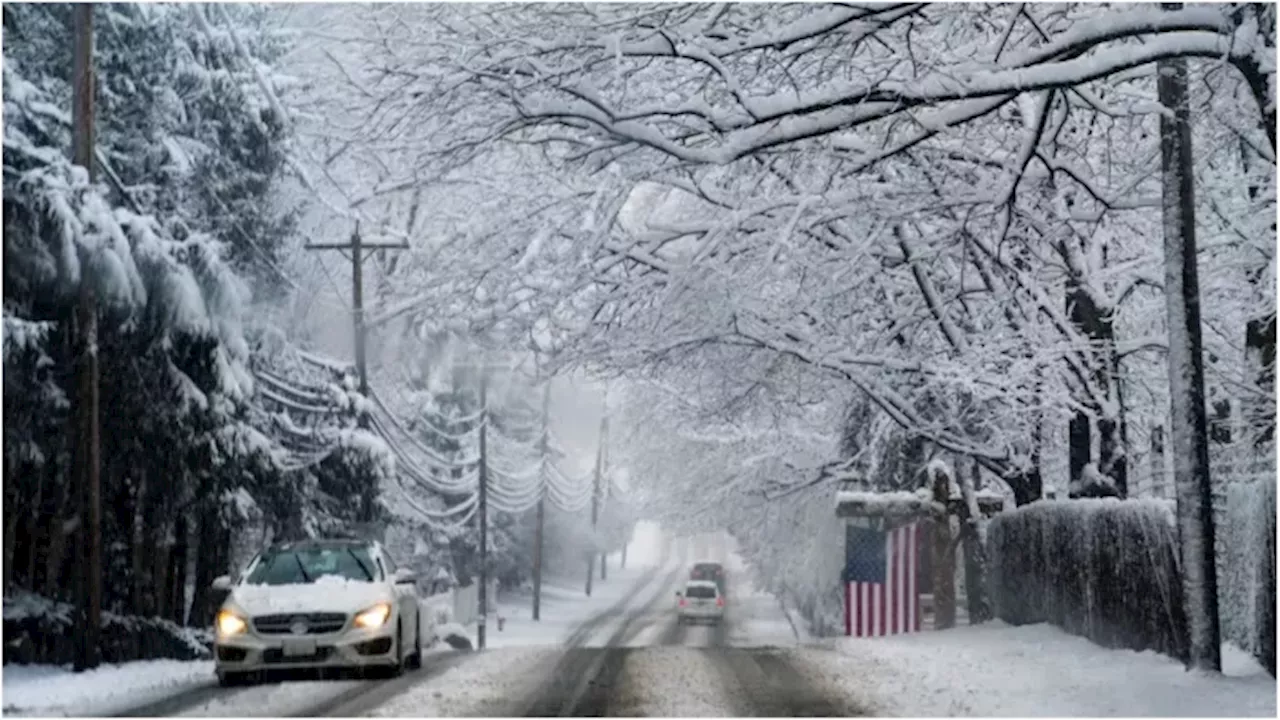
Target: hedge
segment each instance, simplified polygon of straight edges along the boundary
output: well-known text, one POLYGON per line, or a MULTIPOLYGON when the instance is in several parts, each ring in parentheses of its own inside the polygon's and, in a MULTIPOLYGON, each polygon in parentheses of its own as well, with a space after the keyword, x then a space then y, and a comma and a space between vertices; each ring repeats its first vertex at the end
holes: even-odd
POLYGON ((1276 479, 1272 476, 1256 482, 1233 485, 1228 488, 1225 526, 1217 529, 1223 538, 1224 556, 1219 564, 1220 610, 1223 637, 1251 653, 1274 677, 1276 665, 1276 479))
MULTIPOLYGON (((71 664, 75 657, 75 644, 71 605, 27 592, 21 592, 4 598, 3 640, 5 645, 4 664, 71 664)), ((145 659, 175 659, 184 660, 207 659, 211 657, 212 631, 179 626, 168 619, 118 615, 104 610, 102 617, 101 660, 107 663, 117 663, 145 659)))
POLYGON ((1165 501, 1100 499, 1042 500, 993 517, 988 528, 991 598, 996 617, 1012 625, 1047 622, 1106 647, 1157 651, 1183 660, 1187 658, 1187 634, 1178 561, 1177 532, 1171 503, 1165 501))

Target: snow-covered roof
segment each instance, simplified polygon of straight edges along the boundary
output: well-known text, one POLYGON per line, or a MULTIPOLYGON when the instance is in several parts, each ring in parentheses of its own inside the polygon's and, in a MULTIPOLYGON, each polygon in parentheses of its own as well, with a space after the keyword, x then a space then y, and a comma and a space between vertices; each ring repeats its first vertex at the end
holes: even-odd
POLYGON ((855 491, 838 491, 836 495, 836 513, 838 517, 891 517, 930 515, 944 513, 944 508, 930 498, 926 491, 909 492, 905 491, 883 492, 855 491))

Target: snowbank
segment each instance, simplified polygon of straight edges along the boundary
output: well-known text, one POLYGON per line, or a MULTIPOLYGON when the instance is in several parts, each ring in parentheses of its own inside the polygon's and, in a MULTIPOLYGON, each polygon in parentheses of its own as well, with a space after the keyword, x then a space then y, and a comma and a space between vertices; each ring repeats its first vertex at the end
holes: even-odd
POLYGON ((5 665, 3 669, 3 711, 5 715, 74 716, 101 716, 151 702, 201 684, 214 682, 214 665, 212 661, 150 660, 103 666, 83 673, 73 673, 70 668, 44 665, 5 665))
POLYGON ((1157 653, 1105 649, 1046 624, 1012 627, 996 622, 984 625, 880 638, 850 638, 833 641, 834 652, 801 653, 805 673, 831 691, 879 716, 1079 716, 1108 717, 1143 716, 1276 717, 1276 682, 1241 650, 1224 647, 1224 677, 1187 672, 1179 662, 1157 653))
POLYGON ((889 492, 841 491, 836 493, 836 514, 841 517, 864 516, 904 516, 937 514, 943 512, 942 506, 933 501, 927 489, 914 492, 902 491, 889 492))

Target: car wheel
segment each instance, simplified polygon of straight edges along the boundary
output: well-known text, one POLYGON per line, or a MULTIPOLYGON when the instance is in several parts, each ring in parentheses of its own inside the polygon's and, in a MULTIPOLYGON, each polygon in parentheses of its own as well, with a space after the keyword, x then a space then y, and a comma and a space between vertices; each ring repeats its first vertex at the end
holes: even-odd
POLYGON ((415 639, 413 653, 407 658, 407 666, 411 669, 417 669, 422 667, 423 656, 422 655, 420 615, 415 622, 415 639))

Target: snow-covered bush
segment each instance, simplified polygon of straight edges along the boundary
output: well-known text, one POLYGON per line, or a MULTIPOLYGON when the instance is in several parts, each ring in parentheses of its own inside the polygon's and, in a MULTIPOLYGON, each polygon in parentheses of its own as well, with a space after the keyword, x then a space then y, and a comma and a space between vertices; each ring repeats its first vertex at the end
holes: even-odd
MULTIPOLYGON (((20 591, 4 597, 3 618, 3 637, 6 650, 4 659, 6 663, 50 662, 54 664, 71 663, 74 654, 73 609, 71 605, 28 592, 20 591)), ((165 618, 135 616, 103 612, 101 646, 103 661, 115 663, 160 657, 190 660, 211 658, 212 635, 208 630, 182 627, 165 618)))
POLYGON ((1276 664, 1276 549, 1276 480, 1272 477, 1252 483, 1231 486, 1228 490, 1227 523, 1218 531, 1226 535, 1226 556, 1222 564, 1223 575, 1219 580, 1222 637, 1249 651, 1274 675, 1276 664))
POLYGON ((1187 633, 1178 560, 1177 532, 1171 504, 1162 501, 1084 499, 1036 502, 994 517, 988 529, 991 595, 996 617, 1015 625, 1049 622, 1106 647, 1152 649, 1184 660, 1187 652, 1187 633))

